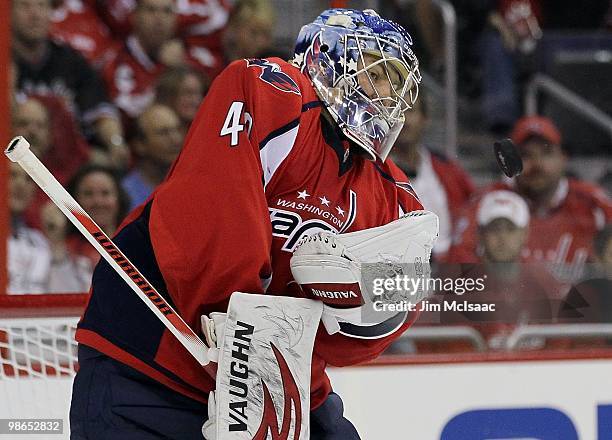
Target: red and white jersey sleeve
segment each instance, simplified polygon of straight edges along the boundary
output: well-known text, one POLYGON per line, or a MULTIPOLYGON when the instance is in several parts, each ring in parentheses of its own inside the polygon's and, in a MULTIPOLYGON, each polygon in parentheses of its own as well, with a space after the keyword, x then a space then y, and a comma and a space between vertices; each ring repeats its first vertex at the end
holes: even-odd
POLYGON ((182 151, 166 181, 155 194, 150 221, 150 232, 157 259, 171 294, 181 313, 188 321, 197 320, 196 314, 202 304, 225 307, 231 293, 237 290, 252 293, 263 293, 263 279, 269 278, 272 270, 270 250, 272 237, 267 204, 264 192, 264 178, 274 164, 262 162, 259 147, 264 138, 276 129, 299 117, 301 110, 300 94, 287 93, 266 85, 259 79, 260 69, 247 67, 246 61, 240 60, 231 65, 214 82, 191 128, 182 151))

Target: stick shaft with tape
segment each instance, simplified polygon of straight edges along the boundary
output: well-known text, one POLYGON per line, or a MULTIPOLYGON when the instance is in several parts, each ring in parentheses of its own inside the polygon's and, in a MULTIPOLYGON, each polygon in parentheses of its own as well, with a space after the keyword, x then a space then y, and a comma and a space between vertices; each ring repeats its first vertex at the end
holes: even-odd
POLYGON ((144 302, 190 353, 193 357, 213 375, 215 369, 209 364, 208 347, 193 331, 149 282, 74 199, 30 150, 30 145, 24 137, 18 136, 11 141, 5 152, 11 161, 18 163, 32 178, 109 264, 144 302))

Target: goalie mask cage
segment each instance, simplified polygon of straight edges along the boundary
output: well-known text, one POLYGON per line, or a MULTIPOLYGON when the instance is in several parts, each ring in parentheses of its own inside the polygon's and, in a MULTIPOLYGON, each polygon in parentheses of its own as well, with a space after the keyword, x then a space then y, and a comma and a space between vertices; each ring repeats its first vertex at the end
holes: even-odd
MULTIPOLYGON (((50 294, 48 295, 0 295, 0 397, 0 419, 24 418, 63 419, 64 437, 53 435, 53 438, 68 438, 68 415, 70 402, 72 381, 77 369, 77 346, 74 336, 78 320, 86 304, 88 294, 50 294)), ((28 434, 27 438, 35 438, 28 434)))

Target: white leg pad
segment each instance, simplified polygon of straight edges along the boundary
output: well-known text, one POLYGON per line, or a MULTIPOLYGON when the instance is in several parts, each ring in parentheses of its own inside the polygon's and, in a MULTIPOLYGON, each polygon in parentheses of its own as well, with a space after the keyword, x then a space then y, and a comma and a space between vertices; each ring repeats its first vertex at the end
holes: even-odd
POLYGON ((234 292, 230 300, 222 344, 220 348, 216 384, 216 440, 251 440, 273 438, 300 440, 309 439, 310 392, 311 362, 315 336, 321 317, 323 305, 320 301, 234 292))

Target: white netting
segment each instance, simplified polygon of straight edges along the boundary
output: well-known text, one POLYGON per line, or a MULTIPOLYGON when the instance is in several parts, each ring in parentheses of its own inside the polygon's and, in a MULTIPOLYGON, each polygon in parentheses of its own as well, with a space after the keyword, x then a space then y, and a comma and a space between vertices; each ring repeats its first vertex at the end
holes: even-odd
POLYGON ((0 319, 0 358, 2 365, 0 372, 0 379, 13 378, 43 378, 73 376, 75 372, 76 360, 76 343, 74 339, 77 317, 39 318, 0 319))
MULTIPOLYGON (((69 427, 68 418, 72 383, 77 367, 77 345, 74 337, 80 311, 73 310, 67 311, 64 303, 61 309, 55 308, 58 304, 48 305, 48 299, 32 295, 23 308, 18 298, 3 298, 0 302, 0 419, 62 419, 64 434, 60 435, 27 435, 28 438, 46 438, 61 439, 69 437, 69 427), (7 308, 2 307, 8 300, 11 307, 7 308), (44 316, 49 314, 62 316, 44 316)), ((72 305, 71 309, 80 308, 72 305)), ((53 303, 58 301, 53 297, 53 303)), ((84 302, 80 300, 79 307, 84 302)))

